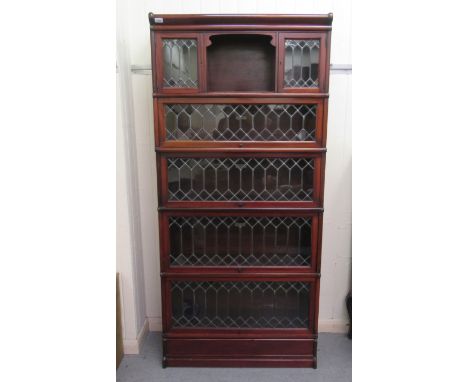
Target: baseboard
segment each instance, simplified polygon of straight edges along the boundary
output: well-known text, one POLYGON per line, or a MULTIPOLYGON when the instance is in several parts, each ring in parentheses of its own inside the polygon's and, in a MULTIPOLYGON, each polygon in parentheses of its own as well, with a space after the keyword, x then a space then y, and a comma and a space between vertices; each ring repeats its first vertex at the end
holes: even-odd
POLYGON ((144 341, 148 333, 149 329, 149 324, 148 319, 145 319, 145 322, 136 339, 124 339, 123 344, 124 350, 124 354, 140 354, 144 341))
POLYGON ((147 317, 147 319, 149 323, 149 331, 154 332, 161 332, 162 330, 162 318, 160 317, 154 316, 150 317, 147 317))
POLYGON ((321 333, 325 332, 326 333, 348 333, 349 323, 347 320, 332 319, 328 319, 330 320, 319 320, 318 325, 318 332, 321 333))

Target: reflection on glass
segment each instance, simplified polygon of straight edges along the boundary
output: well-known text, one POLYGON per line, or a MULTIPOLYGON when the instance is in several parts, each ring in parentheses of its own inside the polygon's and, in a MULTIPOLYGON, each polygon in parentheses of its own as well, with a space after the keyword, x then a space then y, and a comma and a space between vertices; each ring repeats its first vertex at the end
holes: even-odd
POLYGON ((202 327, 213 328, 307 328, 309 323, 310 284, 305 282, 277 282, 239 281, 231 282, 199 281, 195 282, 179 281, 173 281, 171 285, 172 327, 198 328, 202 327))
POLYGON ((180 216, 169 218, 170 260, 172 266, 305 266, 310 265, 311 251, 311 218, 299 217, 274 217, 206 216, 180 216))
POLYGON ((285 69, 284 78, 284 87, 303 88, 317 88, 318 86, 319 46, 320 40, 310 40, 285 40, 285 50, 284 65, 285 69))
POLYGON ((173 87, 194 88, 198 87, 197 62, 197 39, 163 39, 163 57, 164 63, 163 68, 164 72, 163 79, 163 87, 173 87))
POLYGON ((316 123, 316 105, 302 105, 280 104, 257 105, 247 104, 238 105, 216 104, 169 104, 165 106, 166 128, 166 140, 223 141, 315 141, 316 123))

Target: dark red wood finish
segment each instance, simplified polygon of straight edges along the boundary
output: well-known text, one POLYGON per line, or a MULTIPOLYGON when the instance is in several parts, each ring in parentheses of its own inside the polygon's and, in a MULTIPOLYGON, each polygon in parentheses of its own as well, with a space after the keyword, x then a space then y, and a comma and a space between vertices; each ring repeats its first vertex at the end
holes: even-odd
POLYGON ((199 97, 181 98, 177 97, 154 99, 155 118, 154 130, 155 128, 155 136, 158 140, 156 144, 163 148, 177 147, 178 148, 188 147, 193 148, 199 147, 208 148, 267 148, 271 147, 280 148, 324 148, 323 126, 324 108, 324 100, 320 98, 300 99, 289 96, 287 97, 276 98, 260 97, 219 97, 215 98, 199 97), (316 114, 315 137, 315 141, 209 141, 182 141, 184 140, 170 141, 166 140, 166 121, 164 106, 168 104, 252 104, 256 105, 267 104, 317 105, 316 114))
POLYGON ((251 366, 260 367, 271 366, 286 367, 290 366, 307 367, 313 367, 316 362, 316 340, 304 339, 242 339, 238 338, 232 339, 173 339, 165 338, 166 356, 164 362, 169 366, 184 366, 190 364, 196 366, 251 366), (218 349, 225 349, 221 354, 218 349))
POLYGON ((153 74, 154 122, 159 211, 159 224, 163 325, 163 366, 260 367, 316 367, 322 235, 325 161, 327 130, 328 96, 332 15, 157 15, 149 13, 153 74), (235 266, 174 267, 169 264, 169 248, 168 221, 170 216, 303 216, 312 218, 312 244, 310 266, 281 267, 277 266, 235 266), (309 328, 295 329, 172 328, 171 282, 176 280, 191 281, 300 281, 310 283, 309 328), (221 202, 199 201, 172 201, 168 199, 167 158, 175 157, 225 158, 238 157, 309 157, 315 160, 313 200, 309 201, 257 201, 221 202), (305 142, 277 141, 166 141, 164 105, 172 103, 189 104, 282 104, 317 104, 316 140, 305 142), (164 88, 162 82, 163 65, 161 45, 163 38, 196 38, 198 46, 198 88, 164 88), (320 39, 318 88, 289 88, 284 86, 284 39, 320 39), (233 61, 237 70, 229 70, 231 78, 224 78, 222 67, 233 61), (251 72, 256 70, 274 71, 249 78, 251 72), (252 52, 242 52, 241 41, 247 41, 252 52), (249 61, 249 54, 254 54, 257 61, 249 61), (225 61, 224 53, 231 58, 225 61), (267 47, 265 37, 271 48, 267 47))
POLYGON ((328 84, 326 79, 329 68, 327 67, 328 57, 327 49, 329 33, 323 32, 316 33, 312 31, 307 33, 279 33, 278 44, 279 54, 279 58, 277 75, 278 91, 288 93, 305 93, 309 92, 320 93, 324 93, 328 91, 328 84), (308 87, 296 88, 286 87, 284 84, 284 62, 285 40, 287 39, 307 39, 320 40, 319 59, 319 67, 318 71, 319 75, 319 88, 306 88, 308 87))
POLYGON ((160 172, 161 186, 159 190, 160 194, 160 205, 173 208, 207 208, 211 207, 216 208, 265 208, 269 207, 274 208, 314 208, 321 207, 323 203, 321 190, 323 181, 323 167, 321 163, 324 154, 312 151, 296 152, 283 151, 274 153, 256 152, 246 150, 242 151, 238 150, 229 153, 229 158, 239 158, 243 157, 256 158, 313 158, 314 164, 313 191, 313 195, 311 201, 205 201, 175 201, 169 199, 168 185, 167 158, 223 158, 227 155, 206 148, 203 153, 191 151, 178 151, 164 152, 160 154, 160 172))
POLYGON ((276 30, 280 30, 294 25, 297 29, 316 29, 322 26, 328 27, 330 31, 333 18, 333 13, 323 14, 310 14, 306 15, 298 14, 292 15, 270 14, 245 14, 241 15, 225 14, 167 14, 161 15, 150 13, 148 14, 151 29, 157 30, 171 28, 175 30, 180 29, 187 29, 187 26, 197 25, 202 30, 209 30, 211 27, 220 25, 220 30, 225 30, 232 25, 241 28, 251 26, 255 29, 260 30, 259 25, 269 25, 276 30), (157 19, 162 19, 161 23, 155 21, 157 19))
POLYGON ((276 91, 275 77, 277 56, 276 43, 276 33, 232 33, 213 34, 205 36, 206 74, 206 91, 276 91))
MULTIPOLYGON (((244 357, 205 357, 201 358, 189 357, 183 358, 163 357, 163 366, 186 367, 257 367, 304 368, 309 367, 316 368, 317 366, 316 356, 308 357, 294 355, 270 357, 244 355, 244 357)), ((245 353, 248 353, 248 346, 245 346, 245 353)), ((223 346, 219 346, 218 349, 223 349, 223 346)), ((217 354, 223 354, 220 350, 217 354)), ((316 354, 316 350, 314 350, 314 354, 316 354)))
POLYGON ((205 89, 204 78, 202 74, 201 59, 201 43, 200 35, 196 33, 178 32, 170 32, 166 33, 157 33, 153 39, 155 42, 155 53, 152 57, 156 56, 156 68, 153 69, 153 76, 155 73, 155 80, 152 82, 156 85, 155 90, 174 95, 179 94, 186 94, 199 93, 201 89, 205 89), (192 88, 170 87, 165 87, 163 83, 163 71, 164 69, 162 53, 162 39, 196 39, 198 47, 197 53, 198 59, 198 88, 192 88))
MULTIPOLYGON (((230 329, 222 328, 172 328, 172 320, 171 316, 172 310, 172 305, 170 293, 165 301, 166 314, 163 313, 163 320, 165 320, 167 334, 176 333, 185 333, 189 339, 196 334, 200 335, 205 338, 207 337, 225 336, 229 334, 235 334, 241 336, 257 335, 261 333, 267 333, 274 338, 277 335, 294 335, 296 339, 304 336, 307 338, 316 338, 317 329, 317 325, 315 321, 315 313, 317 309, 314 303, 309 304, 309 327, 306 329, 295 328, 291 329, 244 329, 234 328, 230 329)), ((319 283, 319 275, 311 273, 285 273, 281 274, 264 272, 265 273, 258 272, 254 274, 240 273, 235 275, 223 273, 203 274, 194 269, 194 272, 190 274, 172 273, 162 273, 162 281, 165 286, 166 290, 170 290, 170 283, 175 280, 194 281, 298 281, 309 282, 311 286, 310 291, 310 301, 315 302, 316 293, 316 289, 319 283)))
POLYGON ((266 211, 265 209, 249 210, 248 212, 239 209, 231 210, 214 211, 213 209, 198 209, 186 210, 168 209, 160 212, 159 221, 161 231, 160 242, 161 272, 175 274, 189 274, 195 272, 206 275, 221 274, 231 275, 246 274, 257 274, 261 273, 284 274, 302 273, 313 272, 315 276, 319 276, 319 261, 318 257, 319 249, 319 237, 318 237, 320 221, 322 215, 321 211, 306 212, 302 209, 296 210, 286 210, 276 209, 273 211, 266 211), (169 219, 172 215, 173 217, 182 216, 197 216, 201 217, 206 216, 211 217, 215 216, 268 217, 301 217, 310 218, 312 222, 311 227, 311 241, 310 266, 289 266, 285 267, 279 266, 234 266, 230 267, 226 266, 171 266, 169 256, 170 252, 169 233, 169 219))

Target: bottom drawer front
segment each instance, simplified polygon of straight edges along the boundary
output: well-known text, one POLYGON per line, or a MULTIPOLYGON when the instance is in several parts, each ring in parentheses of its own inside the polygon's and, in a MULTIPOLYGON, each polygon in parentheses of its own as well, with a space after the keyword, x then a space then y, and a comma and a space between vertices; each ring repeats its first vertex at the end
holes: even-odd
POLYGON ((315 357, 292 357, 288 358, 282 357, 270 357, 272 358, 260 357, 234 358, 224 358, 216 357, 210 358, 206 357, 200 358, 195 358, 191 357, 185 358, 179 358, 171 357, 165 359, 163 363, 164 367, 168 366, 171 367, 256 367, 258 368, 263 367, 294 368, 306 368, 310 367, 315 368, 317 367, 317 362, 315 357))
POLYGON ((229 357, 235 356, 239 357, 254 356, 269 357, 280 356, 296 356, 311 357, 315 355, 316 349, 316 341, 311 339, 304 340, 300 339, 288 340, 290 339, 189 339, 167 339, 166 350, 167 357, 182 357, 186 356, 201 357, 211 356, 220 358, 228 356, 229 357))
POLYGON ((239 328, 244 329, 279 328, 309 328, 310 319, 309 314, 312 284, 304 281, 173 281, 171 283, 171 295, 172 315, 171 324, 172 328, 239 328))

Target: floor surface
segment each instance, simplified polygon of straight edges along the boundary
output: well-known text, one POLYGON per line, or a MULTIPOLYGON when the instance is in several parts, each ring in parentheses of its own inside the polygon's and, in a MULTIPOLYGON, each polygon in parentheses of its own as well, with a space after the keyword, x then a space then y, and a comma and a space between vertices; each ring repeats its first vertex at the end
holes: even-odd
POLYGON ((169 368, 164 369, 161 367, 162 349, 161 333, 150 332, 143 346, 143 352, 139 355, 125 355, 117 371, 117 382, 307 382, 351 382, 351 341, 343 334, 320 333, 318 341, 318 368, 226 368, 169 368))

